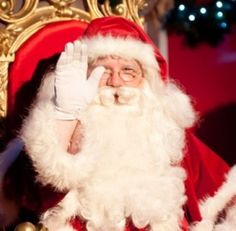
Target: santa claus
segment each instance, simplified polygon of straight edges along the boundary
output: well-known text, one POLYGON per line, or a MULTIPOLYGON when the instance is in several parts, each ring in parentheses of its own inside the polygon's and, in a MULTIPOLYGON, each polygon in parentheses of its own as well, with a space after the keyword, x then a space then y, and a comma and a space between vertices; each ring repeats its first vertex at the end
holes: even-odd
MULTIPOLYGON (((209 195, 213 195, 224 180, 224 175, 228 170, 228 166, 186 130, 194 125, 196 116, 189 97, 171 80, 167 78, 166 64, 158 50, 143 31, 134 23, 118 17, 106 17, 91 21, 83 37, 73 43, 68 43, 61 55, 54 71, 46 76, 39 91, 37 99, 24 123, 19 136, 24 144, 25 154, 15 155, 14 162, 4 176, 5 195, 2 199, 5 208, 2 212, 2 219, 6 223, 11 223, 15 214, 34 214, 37 220, 51 231, 87 230, 92 231, 117 231, 141 229, 155 231, 179 231, 188 229, 187 223, 201 221, 201 215, 198 204, 200 200, 209 195), (27 175, 20 187, 26 187, 17 192, 17 200, 13 200, 10 178, 18 160, 27 175), (26 186, 31 181, 31 187, 26 186), (29 176, 29 171, 34 173, 29 176)), ((213 230, 218 215, 233 196, 234 189, 230 186, 232 192, 223 199, 214 206, 203 205, 207 222, 204 220, 192 228, 195 230, 213 230)))

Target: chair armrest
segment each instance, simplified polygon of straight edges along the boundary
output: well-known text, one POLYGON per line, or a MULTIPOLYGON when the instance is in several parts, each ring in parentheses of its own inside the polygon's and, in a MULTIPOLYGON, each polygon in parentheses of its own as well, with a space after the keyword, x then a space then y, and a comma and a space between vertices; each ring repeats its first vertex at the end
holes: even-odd
POLYGON ((41 224, 36 225, 36 226, 33 224, 29 222, 24 222, 19 224, 15 227, 14 231, 48 231, 48 229, 41 224))

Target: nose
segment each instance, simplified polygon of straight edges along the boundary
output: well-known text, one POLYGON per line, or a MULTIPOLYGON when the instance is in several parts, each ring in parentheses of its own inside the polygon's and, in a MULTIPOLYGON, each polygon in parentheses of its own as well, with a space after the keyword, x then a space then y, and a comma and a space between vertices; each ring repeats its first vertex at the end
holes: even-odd
POLYGON ((124 85, 123 81, 120 77, 118 72, 113 72, 112 74, 107 81, 107 85, 113 87, 120 87, 124 85))

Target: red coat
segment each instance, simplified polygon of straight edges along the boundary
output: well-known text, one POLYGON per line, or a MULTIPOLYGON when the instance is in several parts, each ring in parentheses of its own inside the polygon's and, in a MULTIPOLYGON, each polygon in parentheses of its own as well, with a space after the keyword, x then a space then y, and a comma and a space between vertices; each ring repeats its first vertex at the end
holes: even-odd
MULTIPOLYGON (((187 174, 187 178, 185 182, 186 189, 187 201, 184 208, 185 212, 185 218, 183 221, 183 230, 188 230, 188 224, 197 221, 201 220, 201 215, 199 210, 198 201, 209 195, 213 195, 216 190, 217 190, 224 180, 225 174, 229 171, 229 166, 217 155, 193 135, 190 133, 187 135, 186 142, 185 155, 181 165, 185 168, 187 174)), ((39 182, 35 182, 35 173, 30 161, 27 156, 22 152, 17 159, 9 169, 4 179, 4 186, 5 196, 9 199, 16 200, 20 208, 20 220, 32 220, 33 222, 37 221, 38 215, 56 204, 65 196, 66 192, 58 192, 50 186, 42 186, 39 182)), ((79 231, 85 231, 84 224, 77 220, 72 221, 72 223, 75 228, 79 231)), ((130 231, 139 230, 135 228, 128 222, 126 230, 130 231)))

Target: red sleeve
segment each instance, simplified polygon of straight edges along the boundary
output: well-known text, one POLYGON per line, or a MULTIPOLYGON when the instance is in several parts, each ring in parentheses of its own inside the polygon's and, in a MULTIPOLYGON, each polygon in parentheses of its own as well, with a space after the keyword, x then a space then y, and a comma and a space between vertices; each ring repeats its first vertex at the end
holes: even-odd
POLYGON ((224 181, 226 173, 229 171, 229 165, 215 153, 191 133, 187 133, 185 156, 183 162, 183 166, 186 170, 187 174, 187 179, 185 183, 186 187, 186 192, 188 199, 187 204, 189 216, 192 221, 200 220, 201 218, 199 210, 198 205, 199 200, 203 199, 209 195, 213 195, 214 193, 224 181))

